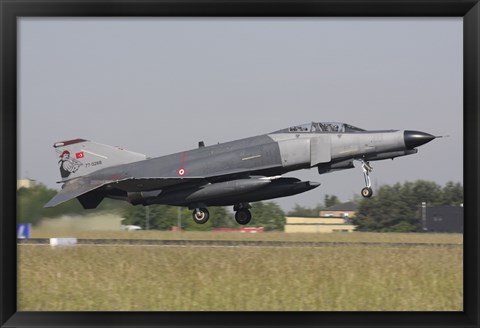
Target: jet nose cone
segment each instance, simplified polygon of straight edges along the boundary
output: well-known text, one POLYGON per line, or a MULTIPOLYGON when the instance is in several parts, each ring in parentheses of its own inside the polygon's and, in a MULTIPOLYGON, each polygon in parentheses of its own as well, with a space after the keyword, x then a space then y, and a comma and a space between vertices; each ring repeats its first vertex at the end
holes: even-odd
POLYGON ((404 139, 405 145, 407 149, 412 149, 419 146, 429 142, 434 139, 436 137, 432 135, 424 132, 416 131, 405 130, 404 133, 404 139))

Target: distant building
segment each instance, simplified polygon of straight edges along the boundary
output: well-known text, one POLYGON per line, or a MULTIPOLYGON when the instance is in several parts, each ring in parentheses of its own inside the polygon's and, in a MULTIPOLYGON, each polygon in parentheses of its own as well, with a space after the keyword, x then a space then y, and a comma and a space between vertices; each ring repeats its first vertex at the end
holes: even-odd
POLYGON ((38 185, 37 181, 32 179, 19 179, 21 180, 17 180, 17 190, 21 188, 30 188, 34 187, 38 185))
POLYGON ((457 233, 463 233, 464 229, 464 208, 460 206, 437 206, 433 207, 426 207, 426 218, 425 222, 424 231, 429 232, 457 233))
POLYGON ((321 233, 344 232, 353 232, 356 226, 352 225, 350 221, 350 218, 354 217, 357 209, 355 203, 351 202, 338 204, 322 210, 317 218, 308 217, 287 217, 286 219, 285 232, 290 233, 304 232, 305 233, 321 233))
POLYGON ((319 212, 320 217, 350 217, 348 218, 354 217, 357 210, 357 205, 353 202, 346 202, 329 207, 319 212))
POLYGON ((293 217, 286 217, 285 232, 288 233, 321 233, 344 232, 353 232, 356 226, 346 223, 347 219, 343 218, 321 217, 317 218, 293 217))

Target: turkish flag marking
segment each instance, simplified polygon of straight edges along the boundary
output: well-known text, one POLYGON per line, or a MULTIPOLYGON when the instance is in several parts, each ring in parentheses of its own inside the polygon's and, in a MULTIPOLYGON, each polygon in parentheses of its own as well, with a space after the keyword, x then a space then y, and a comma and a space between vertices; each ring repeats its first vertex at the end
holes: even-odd
POLYGON ((76 155, 76 159, 80 159, 84 158, 84 152, 77 152, 76 155))

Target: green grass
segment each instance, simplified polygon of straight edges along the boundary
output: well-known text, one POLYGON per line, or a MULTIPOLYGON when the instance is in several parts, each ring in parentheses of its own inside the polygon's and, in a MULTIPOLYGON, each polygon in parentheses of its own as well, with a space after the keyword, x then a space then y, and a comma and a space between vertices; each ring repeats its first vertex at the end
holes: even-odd
MULTIPOLYGON (((36 246, 20 245, 19 249, 18 280, 18 311, 62 311, 121 310, 138 311, 203 310, 322 311, 362 311, 366 310, 419 311, 463 311, 463 252, 461 247, 389 247, 343 246, 311 248, 249 248, 126 246, 79 246, 53 249, 49 246, 36 246)), ((301 240, 370 241, 420 242, 424 241, 449 243, 461 240, 460 235, 342 234, 312 235, 260 234, 256 235, 236 234, 212 234, 125 232, 129 236, 180 236, 185 239, 232 238, 265 238, 271 240, 301 240)))

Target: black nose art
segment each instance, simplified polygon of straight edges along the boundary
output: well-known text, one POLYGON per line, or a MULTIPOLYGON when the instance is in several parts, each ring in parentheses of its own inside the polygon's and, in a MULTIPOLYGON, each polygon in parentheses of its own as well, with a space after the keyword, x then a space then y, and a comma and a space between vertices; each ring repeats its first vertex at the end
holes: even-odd
POLYGON ((405 130, 404 133, 404 139, 405 145, 407 149, 412 149, 419 146, 429 142, 434 139, 436 137, 432 135, 424 132, 417 131, 405 130))

